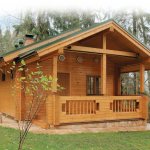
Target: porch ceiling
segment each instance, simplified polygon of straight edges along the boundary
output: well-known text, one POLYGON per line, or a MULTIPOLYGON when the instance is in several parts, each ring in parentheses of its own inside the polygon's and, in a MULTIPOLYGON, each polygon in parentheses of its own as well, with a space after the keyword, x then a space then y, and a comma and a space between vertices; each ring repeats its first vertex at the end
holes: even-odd
POLYGON ((148 57, 146 53, 142 53, 144 52, 136 46, 126 38, 118 32, 116 30, 113 32, 107 30, 106 30, 102 32, 101 32, 86 38, 75 43, 73 45, 89 47, 96 48, 102 48, 102 39, 103 33, 105 33, 107 31, 107 49, 114 50, 129 52, 133 52, 140 56, 141 58, 148 57))
POLYGON ((134 58, 121 56, 109 55, 106 57, 111 61, 119 66, 122 66, 132 64, 139 63, 140 62, 138 58, 134 58))

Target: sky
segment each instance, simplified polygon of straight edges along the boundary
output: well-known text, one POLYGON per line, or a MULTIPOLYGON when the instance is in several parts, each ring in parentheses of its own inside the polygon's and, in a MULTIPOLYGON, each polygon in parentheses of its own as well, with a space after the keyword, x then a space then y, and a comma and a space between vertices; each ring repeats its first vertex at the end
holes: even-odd
POLYGON ((2 28, 11 26, 13 24, 19 21, 17 18, 20 13, 26 11, 31 10, 35 11, 43 9, 56 10, 62 10, 60 11, 66 10, 70 10, 74 9, 79 10, 98 10, 100 9, 113 10, 134 9, 139 9, 137 8, 143 9, 150 12, 150 0, 2 0, 0 4, 0 25, 2 28))

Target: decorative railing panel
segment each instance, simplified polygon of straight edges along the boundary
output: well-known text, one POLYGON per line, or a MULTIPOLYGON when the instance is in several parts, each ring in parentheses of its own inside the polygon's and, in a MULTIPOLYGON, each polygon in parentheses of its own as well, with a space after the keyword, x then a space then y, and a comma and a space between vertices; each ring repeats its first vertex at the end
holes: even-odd
POLYGON ((85 114, 96 114, 96 109, 98 109, 98 102, 97 104, 95 100, 87 100, 89 101, 85 100, 71 100, 73 101, 67 100, 66 103, 62 104, 62 112, 66 112, 67 115, 71 115, 80 114, 80 115, 85 114))
POLYGON ((141 118, 146 119, 147 117, 147 97, 145 96, 54 96, 49 98, 48 108, 47 109, 51 107, 51 113, 48 114, 49 120, 55 124, 67 123, 80 122, 102 121, 106 120, 131 119, 141 118))
POLYGON ((114 111, 112 112, 136 112, 139 108, 139 100, 134 100, 130 99, 132 100, 113 100, 112 108, 110 108, 114 111))

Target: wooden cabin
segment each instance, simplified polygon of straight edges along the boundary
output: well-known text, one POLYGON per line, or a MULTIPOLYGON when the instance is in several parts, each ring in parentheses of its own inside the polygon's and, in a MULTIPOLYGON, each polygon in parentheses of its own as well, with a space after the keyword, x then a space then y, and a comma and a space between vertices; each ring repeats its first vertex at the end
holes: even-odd
MULTIPOLYGON (((8 63, 17 59, 24 59, 26 62, 29 68, 35 68, 37 61, 42 66, 45 74, 51 74, 53 77, 58 78, 58 83, 66 89, 59 92, 55 91, 50 95, 46 102, 42 107, 37 115, 35 122, 43 127, 47 127, 69 123, 91 122, 100 121, 111 121, 135 119, 141 119, 145 121, 148 113, 147 106, 148 104, 147 97, 143 95, 144 91, 144 71, 150 69, 150 50, 133 36, 120 26, 114 20, 109 20, 85 29, 76 29, 63 33, 59 35, 39 42, 33 43, 24 47, 2 55, 0 63, 1 67, 6 68, 8 63), (121 95, 121 84, 120 77, 121 73, 134 72, 138 71, 140 72, 140 94, 136 95, 121 95)), ((8 75, 4 76, 1 72, 0 89, 0 112, 4 113, 17 119, 22 120, 27 107, 28 100, 22 93, 22 91, 18 91, 17 104, 20 108, 16 110, 16 102, 12 99, 10 82, 16 82, 17 74, 13 79, 8 75)))

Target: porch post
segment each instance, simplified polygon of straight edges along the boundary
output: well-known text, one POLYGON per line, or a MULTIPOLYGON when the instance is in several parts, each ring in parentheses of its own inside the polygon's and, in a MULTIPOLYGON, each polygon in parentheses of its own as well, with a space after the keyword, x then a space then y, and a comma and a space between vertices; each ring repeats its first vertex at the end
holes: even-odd
POLYGON ((115 70, 114 83, 114 87, 115 95, 121 95, 121 77, 120 68, 117 66, 115 66, 115 70))
POLYGON ((53 92, 52 99, 53 107, 53 111, 52 112, 53 116, 52 119, 53 117, 52 121, 53 119, 52 124, 53 126, 58 125, 59 125, 59 100, 57 94, 57 80, 54 79, 57 79, 58 65, 57 63, 58 59, 58 55, 54 55, 53 58, 53 74, 52 72, 54 80, 53 85, 53 92))
POLYGON ((59 124, 59 115, 58 108, 59 110, 58 102, 59 104, 57 93, 56 95, 57 89, 57 81, 55 79, 57 79, 57 67, 58 55, 54 55, 52 58, 52 75, 54 79, 55 80, 52 84, 52 92, 48 97, 47 101, 46 102, 46 114, 47 122, 49 126, 50 127, 54 127, 54 126, 59 124))
MULTIPOLYGON (((103 53, 101 56, 101 93, 102 95, 106 95, 106 62, 107 64, 106 59, 106 53, 103 53)), ((103 49, 106 50, 106 34, 104 34, 103 37, 103 49)))
POLYGON ((57 79, 57 65, 58 57, 59 56, 55 55, 53 57, 53 67, 52 65, 53 69, 52 73, 54 80, 56 81, 54 81, 52 86, 53 88, 53 92, 57 92, 57 81, 55 79, 57 79))
POLYGON ((145 68, 144 64, 140 64, 140 93, 144 93, 144 81, 145 83, 144 74, 145 68))

